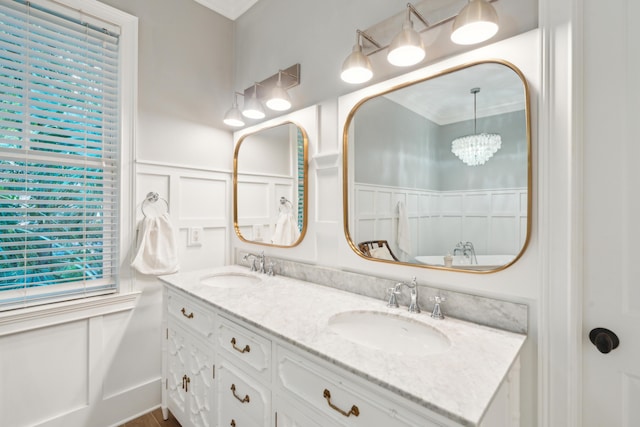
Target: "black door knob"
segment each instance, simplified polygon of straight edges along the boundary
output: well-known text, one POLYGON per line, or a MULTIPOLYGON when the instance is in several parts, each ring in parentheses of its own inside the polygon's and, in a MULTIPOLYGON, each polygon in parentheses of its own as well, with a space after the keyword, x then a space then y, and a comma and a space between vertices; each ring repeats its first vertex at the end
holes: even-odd
POLYGON ((589 334, 590 341, 594 344, 601 353, 608 353, 619 346, 619 339, 615 333, 605 328, 594 328, 589 334))

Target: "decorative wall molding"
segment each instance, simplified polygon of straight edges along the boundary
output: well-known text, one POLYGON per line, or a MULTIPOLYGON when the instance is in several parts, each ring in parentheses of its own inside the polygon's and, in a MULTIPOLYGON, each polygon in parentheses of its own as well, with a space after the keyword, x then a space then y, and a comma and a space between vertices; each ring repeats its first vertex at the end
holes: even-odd
POLYGON ((341 159, 342 157, 340 152, 327 152, 317 154, 312 157, 312 162, 314 163, 317 170, 327 169, 339 167, 341 166, 341 159))
POLYGON ((413 256, 426 255, 444 255, 452 251, 458 241, 472 241, 478 254, 488 254, 515 255, 520 252, 526 238, 527 210, 527 188, 462 191, 437 191, 421 190, 356 183, 353 189, 353 202, 355 209, 351 212, 350 229, 355 243, 361 241, 386 239, 396 254, 400 253, 397 247, 397 233, 398 211, 397 206, 400 201, 405 203, 411 231, 413 256))
POLYGON ((133 310, 140 296, 140 292, 132 292, 130 293, 109 295, 63 302, 0 313, 0 337, 7 335, 55 325, 128 310, 133 310))

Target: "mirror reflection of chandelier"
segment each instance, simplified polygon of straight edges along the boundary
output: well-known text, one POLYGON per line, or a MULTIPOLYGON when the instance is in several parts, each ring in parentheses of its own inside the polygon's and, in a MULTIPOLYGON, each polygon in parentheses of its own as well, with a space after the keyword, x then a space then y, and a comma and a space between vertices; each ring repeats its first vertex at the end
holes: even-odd
POLYGON ((471 166, 482 165, 498 151, 501 147, 501 136, 497 134, 477 133, 477 114, 476 97, 481 88, 472 88, 470 92, 474 95, 474 134, 457 138, 452 141, 452 152, 466 164, 471 166))

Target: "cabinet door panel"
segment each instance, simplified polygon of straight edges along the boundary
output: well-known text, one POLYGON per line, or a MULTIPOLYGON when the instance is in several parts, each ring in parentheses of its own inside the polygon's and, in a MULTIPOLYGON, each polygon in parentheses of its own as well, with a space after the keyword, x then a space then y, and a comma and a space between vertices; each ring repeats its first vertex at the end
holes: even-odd
POLYGON ((189 417, 193 426, 209 427, 213 425, 214 415, 214 398, 213 369, 213 356, 214 352, 211 346, 194 339, 190 346, 189 357, 189 417))
POLYGON ((181 330, 175 327, 174 323, 168 322, 167 345, 167 371, 166 386, 167 404, 172 413, 179 419, 185 419, 187 408, 187 393, 185 389, 185 376, 187 372, 188 360, 188 342, 187 335, 181 330))

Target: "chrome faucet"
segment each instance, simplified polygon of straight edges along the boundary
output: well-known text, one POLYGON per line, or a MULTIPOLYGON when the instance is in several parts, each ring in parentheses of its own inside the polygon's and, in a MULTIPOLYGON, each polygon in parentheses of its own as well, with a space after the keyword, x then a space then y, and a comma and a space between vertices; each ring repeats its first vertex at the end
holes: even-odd
POLYGON ((258 255, 250 253, 245 254, 242 259, 248 261, 251 257, 252 261, 250 265, 250 271, 257 271, 263 274, 267 273, 266 272, 265 263, 266 265, 264 251, 263 251, 258 255))
POLYGON ((397 297, 401 292, 401 288, 404 286, 410 289, 410 303, 408 309, 409 312, 414 313, 420 313, 420 308, 418 302, 418 287, 416 277, 413 277, 411 283, 401 282, 397 283, 393 288, 389 288, 387 291, 389 295, 389 299, 387 305, 389 307, 399 307, 397 301, 397 297))
POLYGON ((473 244, 469 241, 465 242, 460 241, 456 245, 453 251, 453 256, 461 254, 469 261, 469 264, 478 264, 476 255, 475 250, 473 244))

